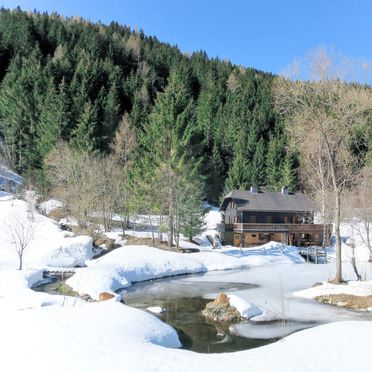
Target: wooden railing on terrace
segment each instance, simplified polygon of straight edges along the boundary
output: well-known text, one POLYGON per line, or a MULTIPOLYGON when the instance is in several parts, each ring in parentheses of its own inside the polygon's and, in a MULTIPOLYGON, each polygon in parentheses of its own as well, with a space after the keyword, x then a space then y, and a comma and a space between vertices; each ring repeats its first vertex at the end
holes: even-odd
MULTIPOLYGON (((218 231, 224 232, 225 231, 233 231, 242 232, 240 231, 249 232, 279 232, 302 233, 312 232, 315 233, 322 233, 324 225, 320 224, 285 224, 263 223, 235 223, 233 224, 218 224, 217 227, 218 231)), ((327 230, 331 229, 332 225, 327 225, 327 230)))
POLYGON ((284 224, 252 223, 234 223, 233 226, 234 231, 269 231, 274 232, 272 231, 288 232, 289 230, 289 224, 284 224))

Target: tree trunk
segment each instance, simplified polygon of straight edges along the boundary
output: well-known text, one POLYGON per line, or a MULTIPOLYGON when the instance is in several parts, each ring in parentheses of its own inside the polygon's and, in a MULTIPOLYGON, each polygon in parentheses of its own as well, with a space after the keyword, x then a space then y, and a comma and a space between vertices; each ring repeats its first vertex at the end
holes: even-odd
POLYGON ((23 252, 21 253, 19 253, 19 270, 21 271, 23 267, 23 252))
POLYGON ((158 233, 159 243, 161 243, 163 239, 163 235, 162 231, 163 225, 162 227, 163 223, 163 217, 161 213, 159 216, 158 233))
POLYGON ((368 248, 370 254, 369 257, 369 261, 372 262, 372 251, 370 235, 370 225, 368 221, 367 223, 367 217, 363 217, 365 218, 364 225, 364 226, 366 233, 366 244, 368 248))
POLYGON ((154 229, 150 214, 148 214, 148 218, 151 228, 152 240, 154 248, 156 246, 155 243, 154 229))
POLYGON ((343 282, 342 271, 342 267, 341 246, 341 240, 340 229, 341 215, 340 196, 340 192, 337 188, 335 191, 335 226, 336 248, 336 272, 335 283, 339 283, 343 282))
POLYGON ((172 248, 173 244, 174 226, 174 200, 173 189, 173 185, 170 185, 169 204, 169 219, 168 224, 169 222, 168 237, 168 244, 169 248, 172 248))
POLYGON ((323 228, 322 247, 324 248, 328 243, 327 235, 326 218, 325 219, 326 213, 326 196, 325 187, 324 172, 324 168, 322 162, 321 156, 319 154, 318 158, 318 162, 319 172, 321 183, 322 206, 322 212, 321 210, 322 218, 323 228))

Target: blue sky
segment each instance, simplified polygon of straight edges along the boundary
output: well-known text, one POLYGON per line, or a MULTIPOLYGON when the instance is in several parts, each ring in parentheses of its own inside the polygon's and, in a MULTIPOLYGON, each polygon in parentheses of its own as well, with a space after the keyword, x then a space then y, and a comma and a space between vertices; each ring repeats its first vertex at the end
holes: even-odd
POLYGON ((289 0, 285 1, 265 0, 140 0, 93 0, 89 1, 81 0, 12 0, 0 1, 3 6, 12 8, 20 5, 23 10, 36 9, 40 11, 56 11, 67 16, 80 15, 93 21, 101 20, 105 24, 113 20, 144 31, 148 35, 155 35, 160 40, 175 44, 184 52, 190 52, 201 49, 206 51, 210 57, 228 58, 234 63, 276 73, 281 72, 297 58, 301 58, 309 51, 321 46, 332 46, 348 57, 372 60, 372 0, 289 0))

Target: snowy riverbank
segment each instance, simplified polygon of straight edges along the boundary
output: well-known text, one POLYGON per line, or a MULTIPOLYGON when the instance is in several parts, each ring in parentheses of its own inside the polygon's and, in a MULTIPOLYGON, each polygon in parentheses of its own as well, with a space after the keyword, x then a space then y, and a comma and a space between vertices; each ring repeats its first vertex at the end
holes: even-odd
MULTIPOLYGON (((88 267, 73 269, 77 273, 67 282, 80 293, 87 293, 96 298, 101 291, 113 292, 119 288, 129 286, 134 282, 180 274, 244 268, 250 272, 265 267, 285 267, 289 264, 304 262, 295 248, 272 243, 262 247, 242 249, 227 247, 216 250, 205 248, 200 253, 186 254, 164 251, 147 246, 123 246, 98 259, 91 259, 94 253, 91 240, 87 237, 74 237, 58 228, 58 224, 34 211, 32 218, 36 225, 35 234, 24 256, 24 271, 17 270, 18 259, 10 238, 9 222, 23 219, 29 215, 27 203, 3 197, 0 201, 0 304, 3 315, 0 319, 0 333, 1 366, 8 371, 30 370, 47 371, 76 371, 80 370, 99 371, 106 369, 110 371, 184 371, 227 370, 276 371, 280 370, 295 371, 349 371, 353 368, 365 369, 372 361, 369 351, 369 341, 372 337, 372 322, 338 322, 295 333, 279 342, 256 349, 228 354, 205 355, 179 349, 180 343, 176 332, 152 314, 132 308, 117 302, 117 298, 102 303, 90 303, 74 298, 34 292, 31 287, 42 279, 43 270, 57 267, 64 269, 84 264, 88 267)), ((283 273, 281 281, 294 280, 283 273)), ((267 307, 261 298, 260 308, 267 307)), ((305 268, 309 265, 288 265, 305 268)), ((218 217, 214 211, 215 216, 209 216, 212 221, 218 217)))

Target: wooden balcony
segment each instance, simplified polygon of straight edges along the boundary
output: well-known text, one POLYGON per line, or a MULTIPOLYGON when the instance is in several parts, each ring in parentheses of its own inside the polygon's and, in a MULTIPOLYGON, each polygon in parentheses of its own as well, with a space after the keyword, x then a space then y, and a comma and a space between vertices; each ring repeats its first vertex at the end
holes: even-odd
POLYGON ((233 226, 233 230, 238 232, 242 231, 247 232, 289 232, 289 224, 285 224, 255 223, 234 223, 233 226))
MULTIPOLYGON (((322 233, 323 229, 323 224, 284 224, 262 223, 235 223, 233 224, 217 224, 217 230, 221 232, 233 231, 238 232, 277 232, 300 233, 322 233)), ((327 225, 327 230, 331 230, 332 225, 327 225)))

